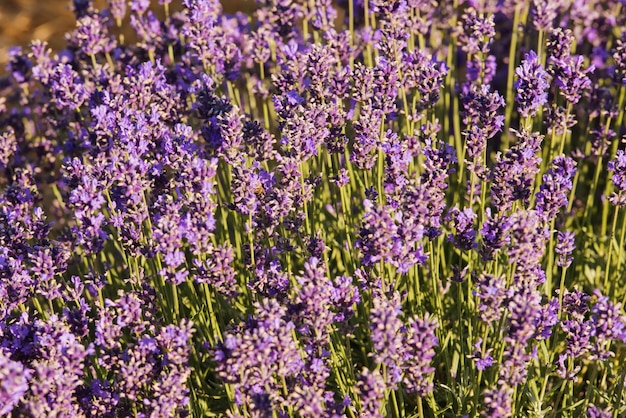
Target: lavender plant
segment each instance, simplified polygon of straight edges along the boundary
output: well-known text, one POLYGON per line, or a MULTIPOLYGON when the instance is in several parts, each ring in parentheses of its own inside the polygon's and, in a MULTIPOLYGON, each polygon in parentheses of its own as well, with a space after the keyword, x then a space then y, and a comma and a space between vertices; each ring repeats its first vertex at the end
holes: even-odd
POLYGON ((258 0, 253 14, 225 14, 218 0, 109 0, 101 11, 91 0, 73 0, 76 28, 67 34, 67 49, 53 52, 43 41, 12 50, 0 92, 0 416, 167 417, 177 416, 292 417, 580 416, 613 417, 625 415, 626 344, 625 279, 626 126, 626 15, 623 1, 560 2, 552 1, 258 0))

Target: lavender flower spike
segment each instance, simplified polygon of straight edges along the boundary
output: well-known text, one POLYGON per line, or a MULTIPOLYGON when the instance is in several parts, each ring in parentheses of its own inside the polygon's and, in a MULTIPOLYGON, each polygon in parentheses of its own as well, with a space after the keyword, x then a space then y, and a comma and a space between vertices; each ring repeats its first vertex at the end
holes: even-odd
POLYGON ((547 101, 548 95, 546 91, 550 86, 547 79, 548 75, 541 65, 540 58, 534 51, 530 51, 525 57, 520 66, 516 69, 516 73, 518 80, 513 84, 516 91, 516 101, 518 105, 517 109, 520 115, 525 118, 535 116, 540 107, 544 105, 547 101))

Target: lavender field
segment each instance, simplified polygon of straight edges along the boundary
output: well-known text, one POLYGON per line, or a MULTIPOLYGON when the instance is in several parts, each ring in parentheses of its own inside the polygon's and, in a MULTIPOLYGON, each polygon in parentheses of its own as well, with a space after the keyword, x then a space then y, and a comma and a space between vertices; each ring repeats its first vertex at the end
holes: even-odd
POLYGON ((215 0, 67 0, 76 20, 61 49, 39 40, 9 50, 5 74, 0 77, 0 417, 579 417, 602 418, 626 416, 626 209, 626 2, 622 0, 256 0, 234 7, 215 0))

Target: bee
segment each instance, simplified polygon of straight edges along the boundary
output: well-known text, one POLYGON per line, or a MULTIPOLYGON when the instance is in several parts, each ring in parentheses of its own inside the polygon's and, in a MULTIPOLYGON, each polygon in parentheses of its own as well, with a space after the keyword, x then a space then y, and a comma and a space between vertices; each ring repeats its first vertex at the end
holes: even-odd
POLYGON ((258 199, 263 199, 265 196, 265 189, 262 183, 260 182, 258 182, 258 183, 254 185, 253 190, 254 193, 258 199))

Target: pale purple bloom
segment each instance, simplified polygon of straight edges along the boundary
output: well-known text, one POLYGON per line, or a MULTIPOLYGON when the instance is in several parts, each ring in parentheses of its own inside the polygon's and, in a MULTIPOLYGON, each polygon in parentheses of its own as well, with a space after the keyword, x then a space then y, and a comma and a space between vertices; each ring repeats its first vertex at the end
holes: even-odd
POLYGON ((4 350, 0 349, 0 415, 9 415, 13 409, 22 399, 27 392, 29 387, 28 382, 33 372, 19 362, 11 360, 7 355, 4 350))

